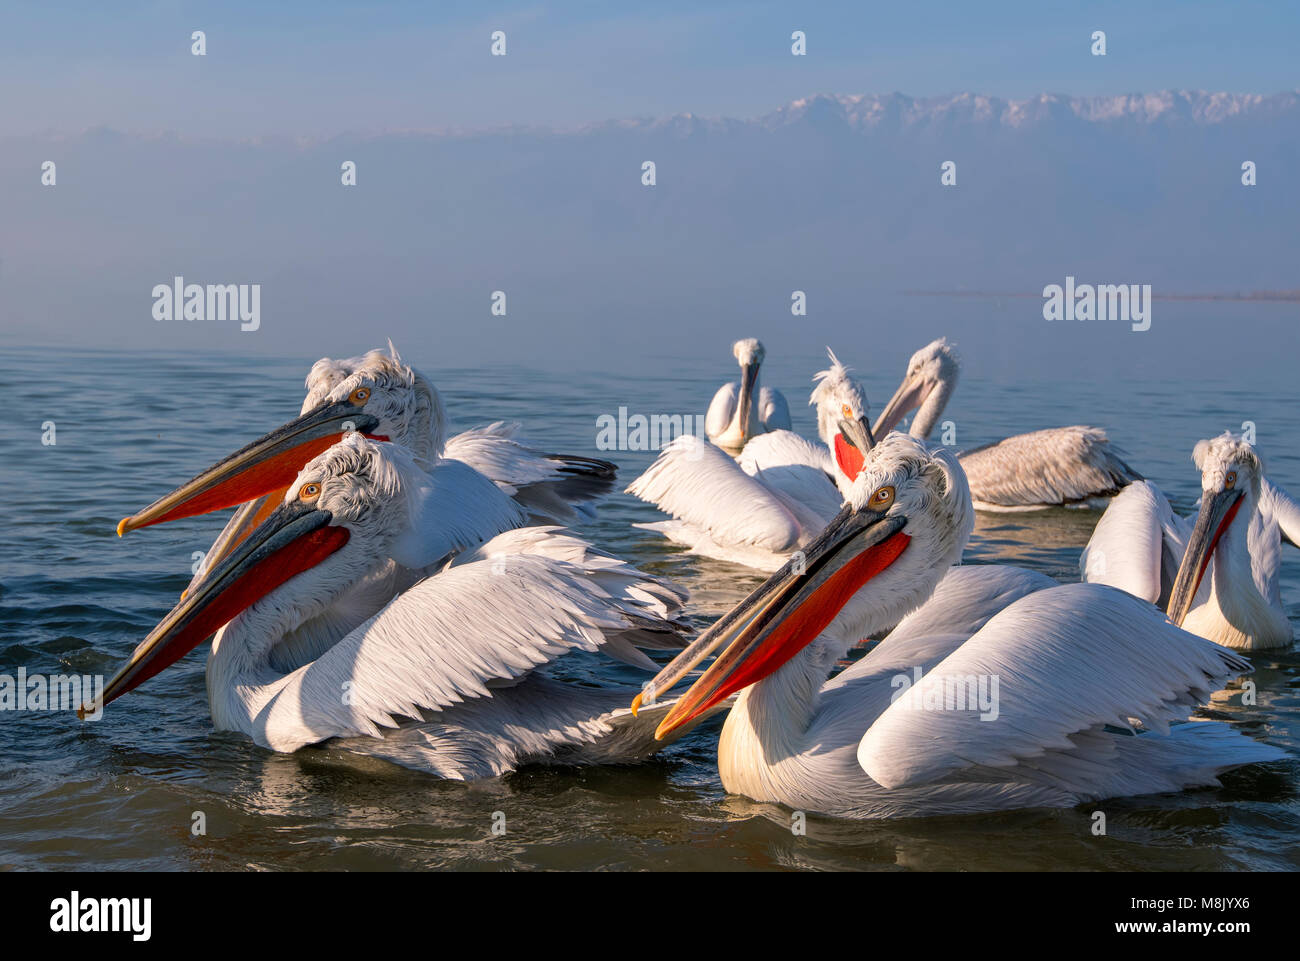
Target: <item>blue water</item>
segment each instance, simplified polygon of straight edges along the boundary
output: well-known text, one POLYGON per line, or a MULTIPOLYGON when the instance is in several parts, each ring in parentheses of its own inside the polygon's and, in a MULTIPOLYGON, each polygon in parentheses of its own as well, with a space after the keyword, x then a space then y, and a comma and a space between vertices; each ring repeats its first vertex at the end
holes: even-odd
MULTIPOLYGON (((803 838, 790 833, 788 811, 726 795, 713 764, 717 721, 648 763, 630 768, 525 771, 483 784, 454 784, 326 747, 278 756, 210 726, 203 681, 206 645, 87 724, 51 711, 0 714, 0 868, 297 869, 301 868, 1042 869, 1298 869, 1300 763, 1292 761, 1231 772, 1223 787, 1063 810, 885 823, 848 823, 813 817, 803 838), (1092 810, 1107 812, 1108 836, 1092 837, 1092 810), (494 811, 506 813, 507 833, 492 835, 494 811), (206 837, 190 833, 196 811, 206 817, 206 837)), ((196 518, 116 538, 115 523, 209 463, 298 412, 310 355, 284 361, 204 354, 147 354, 10 348, 0 354, 0 379, 8 396, 0 522, 0 672, 111 674, 189 581, 192 552, 206 550, 226 517, 196 518), (55 422, 56 444, 40 443, 45 421, 55 422)), ((1085 373, 1042 383, 997 384, 967 370, 946 416, 956 422, 960 448, 1037 427, 1086 422, 1107 427, 1135 466, 1189 508, 1200 484, 1188 458, 1195 440, 1254 420, 1270 477, 1300 493, 1300 415, 1293 398, 1249 381, 1102 383, 1085 373)), ((700 413, 729 369, 727 356, 667 366, 630 362, 620 371, 556 375, 515 368, 438 369, 432 348, 406 343, 407 358, 436 379, 457 429, 497 419, 524 418, 531 437, 548 449, 612 456, 627 483, 651 461, 649 452, 597 452, 595 418, 625 405, 634 413, 700 413)), ((649 506, 618 493, 583 532, 595 542, 692 589, 694 619, 702 627, 760 580, 746 569, 686 555, 630 524, 658 516, 649 506)), ((1077 579, 1077 557, 1098 514, 1061 510, 1032 515, 982 515, 967 559, 1021 562, 1064 580, 1077 579)), ((1255 655, 1258 706, 1217 704, 1207 713, 1300 755, 1300 657, 1290 651, 1255 655)), ((813 350, 799 356, 769 357, 763 377, 790 397, 798 431, 812 436, 812 415, 803 404, 811 373, 825 365, 813 350)), ((1292 622, 1300 625, 1300 552, 1287 549, 1282 590, 1292 622)), ((893 390, 901 370, 861 372, 876 411, 893 390)))

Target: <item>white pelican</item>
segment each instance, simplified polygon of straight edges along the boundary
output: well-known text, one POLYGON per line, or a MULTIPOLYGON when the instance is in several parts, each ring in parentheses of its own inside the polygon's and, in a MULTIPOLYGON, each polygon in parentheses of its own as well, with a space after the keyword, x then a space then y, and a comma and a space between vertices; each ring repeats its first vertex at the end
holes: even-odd
POLYGON ((655 733, 666 736, 738 691, 717 746, 720 776, 727 791, 808 811, 853 818, 936 815, 1042 806, 1071 806, 1084 801, 1210 785, 1225 769, 1286 756, 1217 722, 1177 724, 1197 702, 1249 667, 1240 655, 1176 628, 1152 606, 1119 590, 1089 583, 1036 591, 1005 608, 973 634, 915 635, 884 643, 829 681, 827 676, 866 623, 892 624, 925 599, 960 553, 973 525, 972 502, 958 459, 896 432, 882 438, 868 457, 843 509, 808 550, 802 571, 788 564, 714 625, 658 675, 632 707, 651 702, 713 651, 726 647, 673 706, 655 733), (993 697, 972 706, 957 698, 958 683, 980 686, 993 697), (900 696, 900 678, 911 682, 918 668, 923 676, 900 696))
POLYGON ((1083 580, 1112 585, 1168 609, 1171 621, 1201 636, 1237 650, 1272 648, 1290 645, 1294 637, 1280 597, 1281 543, 1300 544, 1300 504, 1264 476, 1262 462, 1252 445, 1230 433, 1197 442, 1191 458, 1201 472, 1202 500, 1195 524, 1177 515, 1160 489, 1149 482, 1133 483, 1114 499, 1102 517, 1079 561, 1083 580), (1211 577, 1203 578, 1213 560, 1211 577))
POLYGON ((791 426, 788 406, 784 397, 778 390, 759 386, 759 370, 766 351, 757 339, 749 338, 735 342, 733 352, 741 368, 741 382, 724 384, 716 393, 706 413, 705 431, 711 441, 734 455, 742 450, 750 438, 763 432, 780 429, 789 430, 791 426))
POLYGON ((791 553, 810 543, 839 509, 843 497, 836 483, 848 483, 835 464, 841 450, 869 449, 871 438, 865 395, 832 353, 830 368, 815 375, 816 385, 808 402, 817 408, 818 432, 825 446, 815 445, 789 430, 777 430, 757 436, 745 444, 737 461, 721 448, 692 435, 681 435, 663 449, 655 461, 626 491, 672 515, 673 520, 635 525, 659 533, 696 553, 773 572, 787 561, 791 553))
MULTIPOLYGON (((961 453, 960 460, 968 478, 976 509, 992 511, 1030 510, 1062 505, 1089 505, 1096 499, 1110 496, 1141 476, 1120 458, 1102 429, 1084 426, 1069 426, 1020 434, 961 453)), ((908 414, 915 410, 909 433, 914 437, 927 438, 936 425, 956 385, 960 363, 952 346, 942 337, 914 353, 903 380, 875 424, 874 435, 879 438, 894 428, 908 414)))
POLYGON ((548 675, 546 668, 569 651, 601 652, 654 668, 637 646, 657 646, 677 630, 670 619, 683 598, 671 587, 555 528, 511 530, 444 563, 447 548, 456 538, 432 477, 401 447, 352 434, 311 461, 295 479, 282 503, 194 587, 144 640, 104 690, 99 707, 135 688, 215 633, 207 670, 210 707, 216 729, 242 731, 263 747, 286 753, 333 738, 345 747, 455 780, 495 776, 528 762, 582 763, 632 760, 656 749, 651 730, 621 708, 635 691, 567 683, 548 675), (375 594, 385 603, 372 617, 366 594, 375 594))
POLYGON ((587 516, 584 502, 603 493, 613 483, 614 465, 590 458, 539 454, 512 440, 512 427, 498 424, 464 433, 444 445, 445 412, 437 390, 426 376, 403 363, 391 346, 389 355, 379 351, 345 361, 324 359, 315 363, 307 380, 308 391, 301 416, 253 442, 118 524, 118 533, 242 504, 207 554, 195 582, 281 503, 287 488, 303 465, 352 430, 409 447, 418 458, 440 473, 439 494, 464 508, 456 523, 459 549, 526 523, 587 516), (446 450, 460 454, 464 459, 446 456, 446 450), (487 476, 473 465, 485 467, 487 476))
POLYGON ((483 427, 471 428, 442 442, 446 432, 446 415, 439 393, 426 375, 403 364, 390 340, 388 356, 378 350, 346 360, 323 358, 315 363, 308 375, 302 414, 344 395, 338 385, 367 386, 370 379, 390 376, 395 372, 412 383, 406 399, 413 412, 407 431, 391 435, 425 460, 444 459, 464 462, 488 478, 525 509, 534 521, 567 524, 595 519, 595 512, 590 502, 612 490, 617 467, 608 461, 577 455, 546 453, 528 446, 519 434, 522 426, 516 422, 495 422, 483 427))

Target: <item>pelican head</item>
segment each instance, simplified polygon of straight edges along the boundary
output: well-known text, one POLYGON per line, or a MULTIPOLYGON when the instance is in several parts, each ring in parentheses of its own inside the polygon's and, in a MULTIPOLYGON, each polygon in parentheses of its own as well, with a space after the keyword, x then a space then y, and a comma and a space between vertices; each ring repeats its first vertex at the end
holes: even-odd
POLYGON ((840 469, 849 481, 854 480, 860 471, 865 453, 873 447, 875 442, 868 415, 869 408, 866 396, 861 386, 850 374, 850 368, 842 364, 828 346, 827 353, 831 363, 830 368, 814 375, 815 386, 811 394, 809 404, 816 407, 819 437, 832 449, 840 469))
POLYGON ((760 366, 765 357, 765 349, 760 341, 755 338, 747 338, 734 342, 733 347, 733 354, 743 370, 752 367, 756 369, 760 366))
POLYGON ((1192 458, 1202 477, 1202 498, 1199 512, 1172 589, 1168 609, 1168 616, 1175 625, 1181 626, 1192 606, 1206 570, 1226 532, 1236 524, 1244 532, 1259 500, 1263 470, 1261 458, 1250 444, 1228 431, 1219 437, 1199 441, 1194 448, 1192 458))
MULTIPOLYGON (((817 638, 844 610, 858 624, 863 613, 880 626, 895 623, 929 596, 948 567, 958 561, 975 522, 967 480, 954 455, 898 433, 884 438, 869 452, 842 509, 814 541, 705 632, 656 676, 649 689, 656 693, 666 691, 715 650, 726 646, 661 722, 655 736, 659 738, 692 721, 735 692, 772 674, 817 638)), ((643 701, 644 694, 632 703, 635 711, 643 701)))
POLYGON ((765 348, 755 337, 736 341, 733 345, 733 353, 741 368, 741 379, 735 407, 731 420, 724 430, 710 438, 719 446, 734 453, 740 451, 754 434, 759 433, 760 425, 757 404, 759 369, 765 356, 765 348))
POLYGON ((306 463, 353 431, 381 440, 392 440, 410 447, 417 455, 429 459, 440 456, 446 420, 438 393, 427 378, 402 362, 390 345, 390 352, 375 351, 343 362, 324 359, 315 364, 307 379, 308 395, 301 415, 218 462, 118 525, 119 536, 130 530, 235 506, 274 493, 285 491, 306 463))
POLYGON ((408 538, 423 473, 413 455, 394 444, 374 442, 355 432, 314 458, 299 472, 280 505, 188 592, 136 648, 130 658, 105 687, 97 705, 82 707, 89 713, 125 694, 184 656, 225 625, 251 609, 297 623, 325 609, 332 599, 395 555, 408 538), (293 591, 279 590, 292 579, 293 591))
MULTIPOLYGON (((909 362, 907 371, 899 387, 882 411, 874 427, 874 436, 880 437, 892 430, 905 417, 917 410, 932 397, 944 402, 956 383, 960 365, 956 349, 943 338, 939 338, 914 353, 909 362)), ((917 436, 927 436, 931 424, 921 429, 914 423, 912 433, 917 436)))

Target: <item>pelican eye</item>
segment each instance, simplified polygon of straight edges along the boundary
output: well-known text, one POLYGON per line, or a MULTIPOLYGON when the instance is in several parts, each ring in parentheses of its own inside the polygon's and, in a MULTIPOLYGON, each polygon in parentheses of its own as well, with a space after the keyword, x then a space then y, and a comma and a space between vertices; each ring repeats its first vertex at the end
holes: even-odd
POLYGON ((349 395, 349 401, 354 405, 362 405, 370 398, 370 389, 365 387, 358 387, 349 395))
POLYGON ((1237 479, 1237 471, 1228 471, 1225 476, 1225 489, 1232 489, 1237 479))
POLYGON ((312 482, 303 485, 299 491, 299 499, 304 500, 310 500, 316 498, 320 493, 321 488, 319 483, 312 482))
POLYGON ((848 404, 843 404, 841 408, 842 415, 846 418, 851 419, 853 415, 852 413, 852 409, 848 404))
POLYGON ((893 502, 895 495, 895 488, 892 486, 883 486, 874 492, 869 500, 868 505, 873 508, 880 509, 889 505, 893 502))

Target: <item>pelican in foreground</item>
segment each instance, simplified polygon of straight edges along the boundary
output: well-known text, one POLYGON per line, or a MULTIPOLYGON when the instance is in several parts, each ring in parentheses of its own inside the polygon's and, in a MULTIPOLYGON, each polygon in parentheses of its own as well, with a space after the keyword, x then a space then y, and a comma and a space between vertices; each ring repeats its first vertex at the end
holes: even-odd
POLYGON ((809 403, 817 409, 819 446, 785 428, 753 437, 735 460, 722 448, 692 435, 682 435, 666 446, 657 459, 626 491, 670 514, 673 520, 635 525, 659 533, 699 554, 771 572, 782 566, 791 554, 810 543, 839 509, 843 495, 837 484, 851 483, 835 463, 842 450, 868 449, 872 443, 866 396, 832 352, 830 369, 817 373, 809 403))
POLYGON ((586 763, 634 760, 656 749, 651 729, 624 708, 633 690, 568 683, 548 673, 570 651, 600 652, 654 670, 640 647, 679 646, 672 617, 683 597, 667 585, 555 528, 514 529, 447 559, 448 535, 431 478, 403 448, 352 434, 307 464, 279 506, 196 585, 143 641, 105 688, 98 708, 130 691, 216 633, 206 671, 214 727, 242 732, 264 747, 283 753, 335 738, 339 746, 455 780, 495 776, 530 762, 586 763), (381 598, 381 609, 371 617, 367 594, 381 598))
POLYGON ((741 369, 741 381, 725 384, 717 391, 706 412, 705 431, 712 442, 733 455, 738 454, 752 437, 767 431, 790 429, 791 424, 787 402, 778 390, 759 386, 759 372, 766 350, 756 338, 746 338, 733 344, 733 353, 741 369))
MULTIPOLYGON (((1020 434, 959 454, 977 510, 997 511, 1031 510, 1054 506, 1093 506, 1098 499, 1112 496, 1129 483, 1142 477, 1122 460, 1102 429, 1085 426, 1068 426, 1020 434)), ((902 382, 873 427, 876 438, 887 434, 908 414, 914 412, 909 434, 922 439, 930 436, 954 390, 960 370, 958 356, 942 337, 913 354, 902 382)))
POLYGON ((1280 596, 1281 544, 1300 545, 1300 504, 1264 476, 1262 460, 1251 444, 1228 432, 1196 443, 1191 459, 1201 473, 1202 503, 1194 523, 1176 514, 1162 491, 1149 481, 1138 482, 1123 490, 1106 509, 1079 561, 1083 580, 1117 587, 1167 609, 1173 624, 1228 647, 1249 650, 1289 646, 1294 636, 1280 596))
POLYGON ((533 523, 589 517, 587 502, 605 492, 613 482, 615 466, 598 460, 567 455, 540 455, 514 440, 510 425, 496 425, 466 432, 445 443, 446 419, 441 397, 427 377, 404 363, 391 346, 388 354, 378 351, 346 361, 320 360, 313 366, 301 415, 230 455, 119 524, 118 535, 143 527, 241 505, 209 551, 190 588, 281 504, 291 482, 307 463, 351 431, 407 446, 438 478, 436 489, 447 505, 448 531, 458 549, 476 545, 503 531, 533 523))
POLYGON ((656 735, 666 737, 739 691, 719 737, 718 762, 723 786, 730 792, 803 810, 850 818, 921 816, 1075 804, 1091 800, 1212 785, 1224 770, 1286 756, 1217 722, 1179 723, 1195 705, 1249 666, 1240 655, 1174 627, 1151 605, 1114 588, 1080 583, 1034 592, 999 612, 973 634, 916 635, 884 643, 828 681, 827 676, 859 634, 845 623, 894 623, 922 602, 960 555, 973 526, 970 491, 957 458, 898 433, 883 438, 868 457, 843 509, 808 549, 805 565, 783 567, 658 674, 632 708, 654 701, 711 653, 721 651, 658 725, 656 735))

